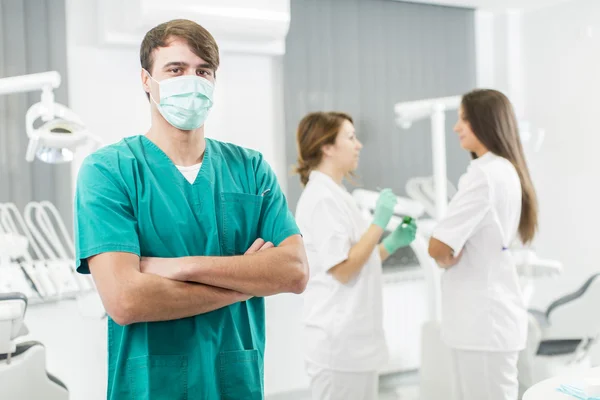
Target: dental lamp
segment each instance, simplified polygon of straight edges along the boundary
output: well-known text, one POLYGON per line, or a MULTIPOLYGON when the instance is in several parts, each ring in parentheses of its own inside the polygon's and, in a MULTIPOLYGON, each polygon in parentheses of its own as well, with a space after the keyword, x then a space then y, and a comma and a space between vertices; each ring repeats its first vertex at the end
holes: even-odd
POLYGON ((394 107, 396 115, 396 123, 404 129, 409 129, 414 122, 429 117, 431 121, 432 149, 433 157, 433 173, 435 193, 435 209, 437 218, 444 215, 447 207, 447 182, 446 159, 445 126, 445 111, 456 109, 460 106, 461 100, 461 96, 448 97, 407 102, 397 103, 394 107))
POLYGON ((61 78, 59 73, 55 71, 11 77, 0 79, 0 95, 41 90, 41 100, 29 108, 26 114, 26 132, 29 138, 29 142, 25 157, 28 162, 32 162, 36 157, 45 163, 61 163, 73 161, 73 154, 76 148, 87 143, 92 143, 96 149, 100 147, 101 141, 88 131, 79 117, 71 110, 65 106, 55 102, 53 90, 59 87, 61 83, 61 78), (34 129, 34 124, 38 118, 44 122, 38 127, 34 129))
POLYGON ((59 87, 61 83, 61 78, 59 73, 55 71, 47 72, 0 79, 0 95, 33 91, 37 90, 41 90, 41 103, 44 111, 43 116, 44 121, 48 121, 53 118, 52 109, 54 102, 54 97, 53 90, 59 87))
MULTIPOLYGON (((404 129, 409 129, 414 122, 430 117, 431 122, 433 163, 433 175, 435 195, 434 199, 435 213, 438 218, 446 212, 448 200, 447 193, 446 153, 445 132, 445 111, 459 108, 462 98, 458 96, 447 97, 398 103, 394 106, 397 124, 404 129)), ((427 280, 430 286, 429 306, 432 319, 436 321, 441 321, 441 289, 440 285, 441 273, 433 264, 424 270, 428 275, 427 280)), ((431 259, 427 258, 427 244, 424 240, 419 253, 426 254, 421 257, 423 263, 431 263, 431 259)))

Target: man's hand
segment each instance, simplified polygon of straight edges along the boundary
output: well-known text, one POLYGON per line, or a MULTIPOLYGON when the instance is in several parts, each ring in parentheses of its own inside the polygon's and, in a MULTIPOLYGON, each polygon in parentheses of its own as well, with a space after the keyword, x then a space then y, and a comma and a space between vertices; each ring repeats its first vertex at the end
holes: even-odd
MULTIPOLYGON (((182 272, 181 263, 173 262, 177 259, 169 258, 147 257, 142 257, 140 261, 140 270, 144 273, 148 273, 175 280, 185 280, 181 278, 185 275, 182 272)), ((274 245, 270 242, 265 242, 262 238, 257 238, 244 254, 245 255, 253 254, 274 247, 274 245)))
POLYGON ((255 240, 255 242, 248 249, 243 255, 247 255, 259 252, 274 247, 273 243, 269 242, 265 242, 263 239, 259 238, 255 240))

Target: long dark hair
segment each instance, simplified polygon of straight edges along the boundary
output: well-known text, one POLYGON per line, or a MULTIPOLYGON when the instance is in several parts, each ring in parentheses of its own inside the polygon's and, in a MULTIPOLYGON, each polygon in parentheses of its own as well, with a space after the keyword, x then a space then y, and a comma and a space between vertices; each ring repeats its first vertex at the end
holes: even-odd
MULTIPOLYGON (((462 99, 462 106, 463 116, 469 123, 474 134, 487 149, 493 153, 510 161, 514 166, 519 176, 522 189, 522 209, 518 232, 523 243, 528 243, 532 241, 538 228, 538 207, 536 194, 525 159, 522 145, 520 140, 516 118, 512 105, 506 96, 499 91, 487 89, 478 89, 465 94, 462 99)), ((472 153, 473 159, 477 156, 472 153)))

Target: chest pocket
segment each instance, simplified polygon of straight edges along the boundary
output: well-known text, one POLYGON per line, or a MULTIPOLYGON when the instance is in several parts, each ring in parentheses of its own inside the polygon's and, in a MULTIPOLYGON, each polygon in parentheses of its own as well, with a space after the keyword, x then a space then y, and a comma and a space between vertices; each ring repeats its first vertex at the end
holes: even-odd
POLYGON ((259 226, 261 209, 263 200, 263 196, 240 193, 221 193, 221 200, 222 204, 221 211, 222 224, 221 237, 222 248, 224 256, 238 255, 243 254, 258 237, 259 226))

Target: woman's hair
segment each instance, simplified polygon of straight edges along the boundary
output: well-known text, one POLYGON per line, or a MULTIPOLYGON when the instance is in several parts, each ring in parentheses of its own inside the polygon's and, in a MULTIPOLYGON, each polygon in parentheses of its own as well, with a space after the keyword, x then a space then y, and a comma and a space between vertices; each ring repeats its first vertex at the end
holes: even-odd
POLYGON ((314 112, 305 116, 300 122, 296 134, 298 154, 297 165, 294 171, 299 174, 301 182, 304 187, 308 182, 310 172, 320 164, 323 155, 322 148, 325 145, 333 145, 345 119, 353 124, 352 118, 348 115, 340 112, 314 112))
MULTIPOLYGON (((499 91, 486 89, 478 89, 465 94, 462 99, 462 104, 463 117, 468 121, 473 132, 478 139, 489 151, 510 161, 515 168, 519 176, 522 190, 522 208, 518 232, 522 241, 526 244, 532 241, 538 228, 538 207, 536 195, 525 159, 522 145, 520 140, 516 118, 512 105, 506 96, 499 91)), ((472 153, 472 157, 476 159, 476 155, 472 153)))

